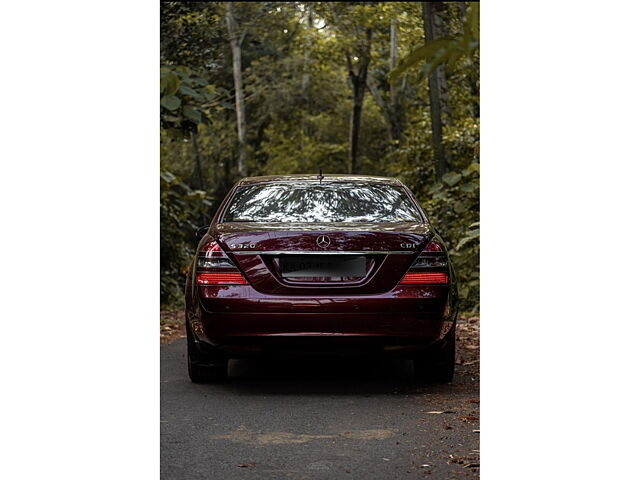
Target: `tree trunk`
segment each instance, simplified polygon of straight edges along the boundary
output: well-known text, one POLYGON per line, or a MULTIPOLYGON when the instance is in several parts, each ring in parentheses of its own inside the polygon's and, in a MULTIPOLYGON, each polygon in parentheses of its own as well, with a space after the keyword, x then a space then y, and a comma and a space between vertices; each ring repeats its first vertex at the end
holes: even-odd
POLYGON ((311 34, 313 27, 313 17, 312 6, 309 5, 307 14, 307 26, 308 26, 306 43, 304 57, 304 73, 302 79, 302 89, 304 93, 305 100, 309 103, 309 85, 311 76, 309 71, 310 69, 310 54, 312 46, 312 39, 311 34))
MULTIPOLYGON (((431 19, 433 26, 432 30, 434 38, 446 38, 450 36, 450 31, 446 17, 446 7, 444 2, 427 2, 431 4, 432 11, 431 19)), ((439 93, 443 125, 450 125, 452 122, 452 118, 450 106, 448 85, 447 81, 445 64, 436 69, 438 77, 439 93)))
POLYGON ((201 164, 201 155, 198 140, 198 135, 197 130, 191 133, 192 144, 195 156, 196 166, 196 170, 198 178, 198 183, 199 189, 204 191, 205 189, 204 181, 201 164))
POLYGON ((350 129, 350 164, 349 173, 358 173, 359 167, 358 157, 359 153, 359 144, 361 121, 361 116, 365 90, 365 86, 359 81, 353 85, 354 102, 351 116, 350 129))
MULTIPOLYGON (((450 162, 447 153, 444 148, 442 135, 443 125, 443 105, 444 101, 443 90, 446 86, 441 85, 444 80, 443 72, 438 71, 443 70, 443 66, 439 66, 429 74, 429 88, 430 108, 433 144, 435 156, 437 177, 440 179, 444 173, 448 172, 450 162)), ((440 12, 443 7, 442 2, 422 2, 423 18, 425 37, 425 43, 431 42, 437 38, 436 33, 436 12, 440 12)))
MULTIPOLYGON (((403 84, 399 86, 397 82, 392 82, 390 86, 390 116, 391 123, 390 127, 392 140, 396 145, 401 138, 404 129, 405 119, 405 114, 402 102, 402 98, 406 84, 406 74, 403 79, 403 84)), ((397 35, 398 29, 397 24, 397 20, 393 18, 390 28, 390 71, 396 68, 398 64, 398 44, 397 35)))
MULTIPOLYGON (((405 113, 403 103, 403 98, 406 85, 406 73, 400 85, 393 81, 390 86, 390 93, 387 99, 378 88, 373 78, 367 77, 367 85, 375 101, 381 109, 387 128, 389 142, 394 146, 398 146, 400 140, 404 131, 405 125, 405 113)), ((397 21, 395 19, 391 21, 390 36, 390 51, 389 64, 390 70, 394 70, 398 63, 397 21)))
MULTIPOLYGON (((198 179, 198 186, 200 190, 205 191, 205 187, 201 164, 201 156, 198 139, 197 125, 196 130, 191 132, 191 136, 192 144, 194 151, 196 163, 196 168, 198 179)), ((209 222, 204 213, 200 216, 201 225, 205 225, 209 222)))
POLYGON ((357 71, 355 70, 350 56, 347 53, 347 61, 353 96, 353 105, 350 124, 350 143, 349 166, 349 173, 358 173, 359 169, 359 143, 362 111, 367 82, 368 67, 371 59, 370 51, 371 45, 372 31, 370 28, 366 30, 366 38, 363 50, 358 52, 359 57, 357 71))
MULTIPOLYGON (((475 79, 476 75, 471 75, 467 74, 465 77, 467 81, 471 95, 475 98, 471 102, 472 113, 475 118, 479 118, 480 116, 479 102, 474 100, 479 97, 479 88, 477 83, 475 79)), ((466 11, 467 7, 465 2, 458 2, 460 24, 461 23, 463 26, 466 18, 466 11)), ((469 70, 475 70, 472 66, 469 70)))
POLYGON ((228 2, 226 16, 229 35, 229 39, 232 53, 233 72, 235 95, 237 128, 238 136, 238 172, 241 177, 247 176, 247 149, 245 108, 243 87, 241 57, 241 45, 244 38, 244 32, 240 33, 234 13, 233 2, 228 2))
POLYGON ((375 82, 369 75, 367 78, 367 85, 374 99, 381 111, 387 127, 388 136, 390 143, 394 143, 396 132, 394 128, 394 121, 392 108, 382 95, 375 82))

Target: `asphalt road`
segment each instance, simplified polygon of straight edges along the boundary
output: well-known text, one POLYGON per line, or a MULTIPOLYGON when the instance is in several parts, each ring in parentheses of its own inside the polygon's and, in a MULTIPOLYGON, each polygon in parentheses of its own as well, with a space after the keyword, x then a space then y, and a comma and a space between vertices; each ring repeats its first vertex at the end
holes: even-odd
POLYGON ((197 385, 189 382, 186 365, 186 340, 182 338, 161 347, 161 479, 312 479, 475 478, 479 476, 479 382, 477 365, 459 366, 453 384, 420 387, 413 383, 411 362, 399 360, 362 361, 350 359, 233 360, 230 365, 230 380, 222 385, 197 385))

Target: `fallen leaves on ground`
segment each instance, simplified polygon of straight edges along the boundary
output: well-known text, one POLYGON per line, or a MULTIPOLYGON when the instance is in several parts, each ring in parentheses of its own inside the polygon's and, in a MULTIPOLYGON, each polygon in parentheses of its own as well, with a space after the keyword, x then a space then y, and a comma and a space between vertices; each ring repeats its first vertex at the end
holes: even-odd
POLYGON ((457 349, 456 362, 457 365, 468 366, 476 365, 479 369, 480 355, 480 343, 479 339, 480 333, 480 316, 473 317, 463 317, 459 318, 456 330, 457 349))
POLYGON ((458 418, 466 422, 470 422, 477 421, 479 420, 479 417, 475 416, 462 416, 458 418))
MULTIPOLYGON (((428 450, 424 454, 430 454, 429 463, 435 470, 443 463, 459 465, 460 471, 456 472, 462 476, 476 478, 480 473, 480 459, 478 430, 479 420, 479 400, 480 348, 479 342, 480 332, 480 317, 460 317, 456 329, 456 370, 453 382, 447 385, 431 385, 424 388, 426 407, 423 411, 423 416, 420 422, 430 428, 442 431, 443 435, 441 439, 444 448, 439 455, 431 451, 432 446, 424 447, 428 450), (463 443, 472 450, 460 451, 463 443), (443 415, 450 412, 456 415, 443 415)), ((429 473, 431 468, 422 471, 429 473)))
POLYGON ((160 340, 161 344, 167 344, 172 342, 178 338, 185 338, 184 318, 182 310, 165 310, 160 312, 160 340))

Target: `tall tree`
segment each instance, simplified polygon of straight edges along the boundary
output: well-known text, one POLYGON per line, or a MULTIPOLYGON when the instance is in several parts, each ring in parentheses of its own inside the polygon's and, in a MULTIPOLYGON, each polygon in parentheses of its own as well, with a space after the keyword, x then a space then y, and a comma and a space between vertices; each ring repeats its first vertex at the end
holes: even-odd
MULTIPOLYGON (((446 79, 443 64, 429 72, 429 86, 430 112, 432 128, 432 136, 435 155, 437 176, 441 178, 450 168, 450 157, 443 144, 443 127, 445 114, 449 113, 448 109, 446 79)), ((424 29, 425 45, 437 39, 443 37, 445 6, 443 2, 422 2, 423 23, 424 29)), ((447 119, 451 118, 447 115, 447 119)))
POLYGON ((347 169, 350 173, 358 173, 360 169, 360 151, 361 121, 365 95, 367 88, 367 79, 369 67, 372 59, 373 19, 379 7, 373 2, 314 2, 314 9, 327 23, 337 39, 338 50, 346 59, 346 63, 348 78, 352 99, 349 132, 349 155, 347 169))
POLYGON ((364 34, 364 38, 359 43, 359 48, 355 49, 356 55, 354 58, 348 53, 346 55, 349 78, 353 96, 353 103, 350 124, 349 173, 358 173, 359 167, 359 147, 361 124, 362 111, 366 89, 369 64, 371 60, 371 51, 372 29, 367 27, 364 34))
POLYGON ((205 191, 205 186, 204 179, 202 171, 201 158, 200 148, 198 138, 197 126, 191 133, 191 139, 195 157, 197 178, 198 178, 198 186, 200 190, 205 191))
POLYGON ((306 20, 307 24, 307 34, 305 42, 304 57, 304 71, 302 79, 302 88, 305 98, 308 103, 309 97, 309 84, 311 77, 309 70, 310 70, 310 57, 312 45, 312 37, 311 32, 313 28, 313 5, 309 4, 306 8, 307 12, 307 16, 306 20))
MULTIPOLYGON (((404 74, 401 84, 392 81, 389 87, 389 96, 385 97, 378 87, 375 80, 372 76, 368 76, 367 81, 367 85, 380 109, 387 125, 389 140, 393 145, 398 146, 405 126, 405 111, 403 103, 404 95, 407 83, 407 76, 404 74)), ((396 68, 398 64, 398 23, 395 17, 391 19, 390 28, 389 55, 389 69, 392 70, 396 68)))
MULTIPOLYGON (((479 99, 479 87, 477 81, 477 76, 472 63, 465 77, 470 89, 470 91, 473 97, 479 99)), ((462 35, 464 35, 464 27, 468 21, 467 10, 465 2, 458 2, 459 6, 459 18, 462 25, 462 35)), ((471 108, 475 118, 480 118, 480 113, 479 102, 471 102, 471 108)), ((471 15, 477 14, 477 6, 474 6, 471 15)), ((478 18, 472 20, 472 22, 477 22, 478 18)))
MULTIPOLYGON (((391 83, 390 88, 391 112, 392 126, 392 140, 399 141, 404 125, 404 109, 402 105, 402 98, 406 84, 406 75, 404 81, 401 87, 395 83, 391 83)), ((398 66, 398 23, 396 18, 391 20, 390 31, 390 58, 389 62, 391 71, 398 66)))
POLYGON ((247 139, 246 116, 242 74, 242 52, 241 47, 246 33, 247 32, 239 27, 235 9, 234 2, 227 2, 226 18, 232 55, 233 72, 235 96, 237 129, 238 139, 238 160, 237 162, 238 172, 241 177, 247 176, 248 172, 247 165, 247 139))

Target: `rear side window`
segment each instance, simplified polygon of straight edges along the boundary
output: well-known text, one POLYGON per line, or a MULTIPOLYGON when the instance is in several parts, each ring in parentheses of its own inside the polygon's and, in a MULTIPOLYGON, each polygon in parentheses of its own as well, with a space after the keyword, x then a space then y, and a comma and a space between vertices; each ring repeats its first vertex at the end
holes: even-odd
POLYGON ((422 217, 403 187, 386 184, 372 184, 356 182, 339 182, 334 183, 297 183, 274 183, 250 185, 239 188, 231 200, 221 222, 295 222, 320 223, 343 222, 422 222, 422 217))

